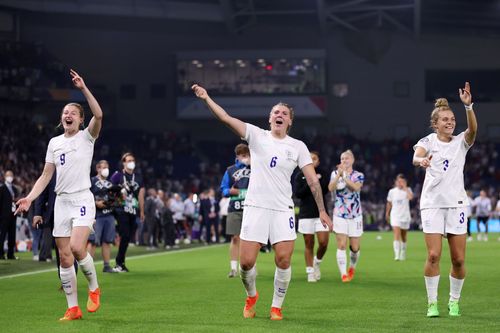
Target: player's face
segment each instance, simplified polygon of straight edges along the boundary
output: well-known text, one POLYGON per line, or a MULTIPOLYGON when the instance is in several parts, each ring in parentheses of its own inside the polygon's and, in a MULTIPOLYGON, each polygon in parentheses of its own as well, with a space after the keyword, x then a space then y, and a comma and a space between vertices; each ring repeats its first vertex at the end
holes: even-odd
POLYGON ((286 133, 287 129, 292 125, 291 114, 290 110, 286 106, 280 105, 275 105, 271 111, 269 119, 270 126, 272 131, 276 131, 282 133, 286 133))
POLYGON ((76 107, 72 105, 66 105, 63 110, 61 117, 61 124, 62 124, 65 131, 71 131, 69 132, 77 131, 79 128, 80 124, 82 124, 83 120, 80 115, 80 110, 76 107))
POLYGON ((313 164, 313 167, 316 168, 318 167, 320 163, 319 158, 316 154, 310 154, 313 164))
POLYGON ((396 186, 399 188, 404 188, 406 185, 406 180, 402 178, 397 178, 396 182, 396 186))
POLYGON ((438 133, 439 134, 447 135, 449 136, 453 134, 456 125, 456 121, 453 112, 449 110, 444 110, 446 111, 440 111, 439 113, 439 117, 435 126, 438 133))
POLYGON ((351 168, 354 162, 354 159, 351 154, 345 153, 341 155, 341 159, 340 160, 342 167, 347 168, 345 169, 351 168))

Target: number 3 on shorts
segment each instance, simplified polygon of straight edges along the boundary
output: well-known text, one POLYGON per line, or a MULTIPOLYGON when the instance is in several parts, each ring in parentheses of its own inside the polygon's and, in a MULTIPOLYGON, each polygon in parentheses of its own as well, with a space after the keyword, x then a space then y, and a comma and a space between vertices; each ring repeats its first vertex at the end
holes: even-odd
POLYGON ((294 217, 290 217, 289 222, 290 229, 293 229, 294 227, 294 217))

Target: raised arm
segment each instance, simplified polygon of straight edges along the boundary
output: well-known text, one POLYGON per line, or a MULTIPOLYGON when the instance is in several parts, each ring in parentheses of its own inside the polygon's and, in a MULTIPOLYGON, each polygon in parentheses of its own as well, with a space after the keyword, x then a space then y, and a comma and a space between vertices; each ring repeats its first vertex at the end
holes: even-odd
POLYGON ((231 116, 220 106, 211 99, 208 94, 206 90, 202 87, 196 84, 194 84, 191 88, 194 92, 196 96, 204 102, 217 119, 223 123, 231 129, 235 133, 241 138, 245 137, 246 131, 246 124, 240 120, 231 116))
POLYGON ((314 198, 319 211, 320 216, 319 216, 322 223, 324 227, 328 227, 332 231, 333 224, 330 218, 326 212, 326 210, 323 198, 323 194, 319 180, 317 176, 314 168, 312 164, 308 164, 301 169, 306 179, 312 194, 314 198))
POLYGON ((40 177, 39 177, 30 193, 24 198, 22 198, 16 202, 17 208, 14 214, 16 215, 19 213, 28 211, 31 205, 32 201, 36 199, 42 192, 46 188, 52 177, 55 170, 55 165, 51 163, 45 163, 43 171, 40 177))
POLYGON ((459 95, 461 100, 464 105, 466 110, 467 122, 468 127, 465 133, 465 141, 471 146, 474 142, 476 137, 477 131, 477 122, 475 114, 472 107, 473 106, 471 93, 470 90, 470 86, 469 82, 465 82, 465 85, 463 89, 459 89, 459 95))
POLYGON ((358 181, 354 182, 351 180, 349 176, 345 176, 343 177, 346 183, 346 186, 352 191, 356 192, 360 192, 361 189, 363 185, 363 183, 362 181, 358 181))
POLYGON ((328 185, 328 189, 330 192, 334 192, 336 190, 337 184, 343 173, 343 170, 341 166, 339 164, 337 167, 337 172, 335 178, 332 179, 328 185))
POLYGON ((71 69, 70 74, 72 78, 72 81, 76 88, 80 89, 85 97, 93 115, 88 127, 89 132, 93 138, 98 138, 102 125, 103 112, 99 104, 93 95, 90 91, 85 84, 84 80, 79 76, 77 72, 71 69))

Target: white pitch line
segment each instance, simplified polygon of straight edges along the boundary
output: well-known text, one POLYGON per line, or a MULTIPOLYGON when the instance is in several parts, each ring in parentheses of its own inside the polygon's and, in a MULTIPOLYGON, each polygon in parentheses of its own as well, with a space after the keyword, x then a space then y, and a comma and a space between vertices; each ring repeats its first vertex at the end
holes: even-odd
MULTIPOLYGON (((176 250, 168 252, 160 252, 127 257, 127 261, 144 258, 151 257, 181 253, 191 252, 200 250, 213 248, 220 247, 227 244, 218 244, 211 246, 203 246, 186 249, 176 250)), ((0 276, 0 280, 13 278, 38 274, 57 271, 57 268, 50 268, 52 269, 47 269, 29 272, 15 274, 3 276, 0 276)), ((101 264, 104 262, 102 260, 94 263, 97 265, 101 264)))

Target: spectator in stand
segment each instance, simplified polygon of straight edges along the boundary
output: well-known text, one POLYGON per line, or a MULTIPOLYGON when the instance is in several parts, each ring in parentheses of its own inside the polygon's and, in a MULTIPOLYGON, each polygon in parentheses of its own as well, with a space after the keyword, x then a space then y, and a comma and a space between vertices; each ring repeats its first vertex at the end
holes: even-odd
POLYGON ((188 239, 185 234, 184 223, 185 220, 184 215, 184 204, 182 198, 179 193, 174 193, 173 197, 169 200, 169 208, 173 213, 173 217, 174 223, 176 230, 176 235, 175 244, 177 245, 181 242, 179 241, 188 239))
POLYGON ((195 194, 191 192, 184 201, 184 213, 183 213, 185 218, 186 232, 189 240, 188 245, 191 241, 192 235, 192 231, 195 219, 196 211, 196 206, 193 200, 195 194))
POLYGON ((475 216, 476 214, 478 232, 477 239, 479 241, 488 241, 488 223, 492 210, 491 199, 487 195, 486 190, 481 190, 479 196, 475 198, 473 202, 473 206, 475 209, 475 216), (483 234, 481 233, 480 228, 481 223, 483 223, 485 228, 485 233, 483 234))
POLYGON ((7 236, 8 244, 7 259, 15 260, 20 259, 15 256, 16 236, 16 218, 14 214, 16 210, 16 206, 15 204, 20 194, 20 192, 16 185, 14 185, 14 173, 10 170, 6 170, 4 178, 5 182, 0 188, 0 260, 5 259, 4 248, 4 243, 7 236))
POLYGON ((209 244, 212 242, 219 243, 219 229, 218 231, 219 223, 219 216, 218 216, 220 209, 219 205, 215 197, 215 192, 213 188, 210 188, 207 193, 207 198, 201 200, 200 207, 200 214, 202 217, 206 230, 205 243, 209 244))

